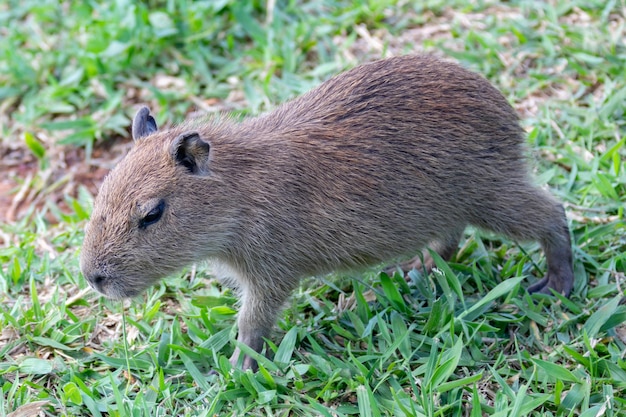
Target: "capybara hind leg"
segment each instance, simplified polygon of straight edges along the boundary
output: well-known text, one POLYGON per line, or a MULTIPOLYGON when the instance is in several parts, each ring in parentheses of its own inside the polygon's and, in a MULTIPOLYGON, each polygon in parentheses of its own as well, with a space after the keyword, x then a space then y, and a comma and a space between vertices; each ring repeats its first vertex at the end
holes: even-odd
POLYGON ((544 278, 535 284, 529 287, 528 292, 533 293, 537 292, 547 294, 551 294, 553 290, 568 297, 573 287, 572 252, 568 226, 563 207, 544 191, 525 184, 515 184, 502 187, 508 192, 493 197, 490 202, 477 211, 475 225, 502 234, 519 241, 538 241, 542 245, 546 258, 548 271, 544 278))
POLYGON ((544 278, 528 288, 529 293, 538 293, 551 294, 553 290, 568 297, 573 287, 573 262, 570 237, 565 215, 562 207, 559 207, 562 221, 558 223, 561 233, 558 238, 546 240, 541 242, 547 260, 548 268, 547 274, 544 278))
MULTIPOLYGON (((451 259, 455 252, 457 251, 459 242, 463 232, 462 228, 446 238, 432 242, 432 243, 427 246, 437 253, 443 259, 447 261, 451 259)), ((429 273, 435 266, 435 262, 428 250, 423 250, 421 254, 416 256, 413 258, 398 265, 398 267, 406 274, 414 269, 421 272, 429 273)), ((392 274, 395 268, 389 268, 392 274)))

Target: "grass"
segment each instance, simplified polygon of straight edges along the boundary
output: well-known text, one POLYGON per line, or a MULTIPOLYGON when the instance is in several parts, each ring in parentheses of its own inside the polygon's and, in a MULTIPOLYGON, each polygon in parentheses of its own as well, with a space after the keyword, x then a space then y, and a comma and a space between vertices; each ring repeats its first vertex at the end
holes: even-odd
POLYGON ((8 1, 0 5, 0 140, 4 221, 0 227, 0 415, 180 416, 303 415, 338 416, 626 416, 626 306, 620 303, 625 293, 626 112, 626 4, 623 0, 475 2, 431 0, 417 3, 396 1, 237 2, 233 1, 69 2, 8 1), (545 271, 544 257, 536 244, 517 244, 470 230, 453 260, 428 276, 413 273, 411 282, 373 270, 305 280, 286 308, 268 345, 271 359, 259 357, 260 371, 254 374, 231 368, 227 359, 234 348, 236 301, 201 264, 164 281, 133 302, 110 302, 89 291, 78 269, 78 255, 96 184, 127 148, 129 119, 138 103, 149 104, 162 125, 176 123, 192 112, 257 114, 303 92, 341 70, 380 56, 425 50, 442 53, 489 78, 522 114, 539 183, 548 185, 566 207, 572 231, 576 279, 572 298, 529 296, 523 289, 545 271))

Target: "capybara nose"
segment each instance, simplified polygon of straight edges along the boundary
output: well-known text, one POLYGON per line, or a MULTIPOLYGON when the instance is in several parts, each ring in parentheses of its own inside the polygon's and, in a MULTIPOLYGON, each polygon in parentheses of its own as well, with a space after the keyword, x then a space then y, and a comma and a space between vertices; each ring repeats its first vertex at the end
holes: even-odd
POLYGON ((90 285, 95 289, 100 292, 102 292, 103 286, 106 279, 107 278, 103 275, 99 274, 97 274, 90 276, 86 276, 86 278, 90 285))

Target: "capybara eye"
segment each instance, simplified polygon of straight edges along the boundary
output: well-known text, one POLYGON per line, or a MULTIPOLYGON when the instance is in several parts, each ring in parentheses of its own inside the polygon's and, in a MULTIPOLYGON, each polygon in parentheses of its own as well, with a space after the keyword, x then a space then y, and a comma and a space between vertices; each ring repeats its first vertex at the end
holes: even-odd
POLYGON ((139 228, 144 228, 159 221, 161 219, 164 209, 165 202, 161 199, 156 206, 149 211, 147 215, 140 220, 139 228))

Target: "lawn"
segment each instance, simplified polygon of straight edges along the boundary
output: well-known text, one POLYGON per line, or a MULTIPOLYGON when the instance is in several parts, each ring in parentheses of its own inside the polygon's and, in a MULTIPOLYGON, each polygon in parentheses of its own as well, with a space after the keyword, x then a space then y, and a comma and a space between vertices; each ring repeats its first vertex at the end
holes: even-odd
POLYGON ((6 0, 0 4, 0 402, 0 416, 471 416, 626 416, 626 274, 626 121, 626 3, 622 0, 406 1, 378 0, 350 2, 321 1, 102 1, 6 0), (454 257, 427 276, 412 271, 408 282, 399 274, 380 274, 381 268, 306 279, 284 308, 257 373, 232 369, 227 360, 235 347, 237 299, 201 263, 160 283, 138 298, 124 302, 105 300, 89 289, 77 266, 83 232, 101 178, 130 149, 130 119, 140 104, 150 105, 160 126, 166 127, 196 115, 245 117, 262 113, 359 63, 387 56, 428 51, 453 59, 490 79, 518 111, 527 130, 530 158, 537 183, 548 188, 565 204, 574 248, 575 287, 570 298, 529 295, 524 289, 545 273, 545 260, 538 244, 513 242, 469 228, 454 257))

